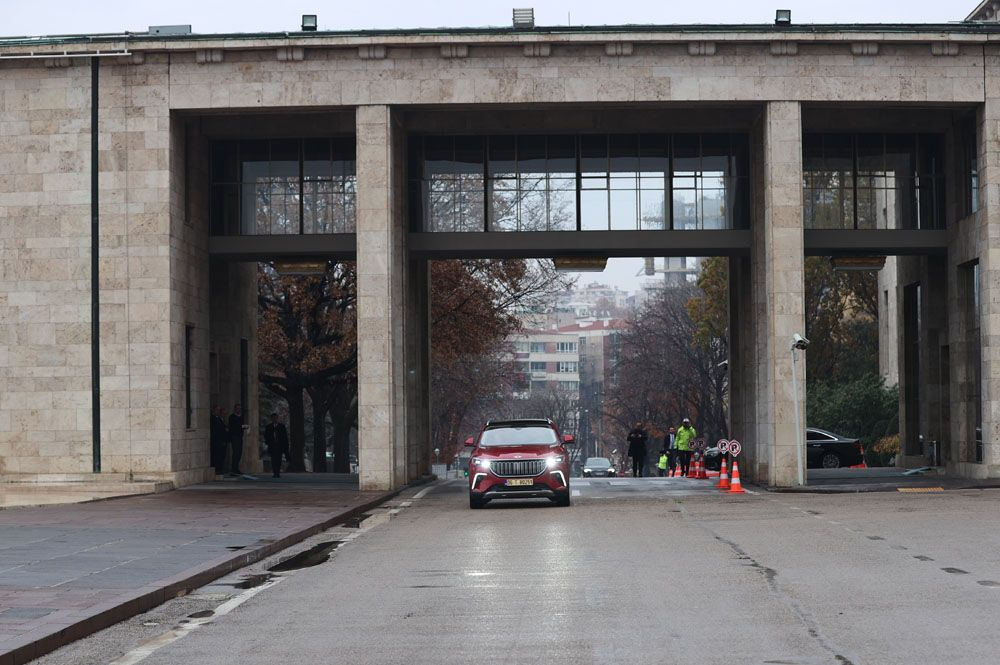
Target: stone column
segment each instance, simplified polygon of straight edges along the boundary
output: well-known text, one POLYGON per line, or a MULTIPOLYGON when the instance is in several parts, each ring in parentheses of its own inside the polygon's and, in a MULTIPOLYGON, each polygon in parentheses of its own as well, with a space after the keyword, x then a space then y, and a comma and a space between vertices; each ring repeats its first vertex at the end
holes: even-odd
POLYGON ((361 489, 395 489, 406 482, 407 384, 404 299, 406 292, 407 270, 405 235, 401 192, 403 187, 400 132, 395 129, 390 108, 383 105, 358 106, 356 118, 357 149, 357 222, 359 426, 359 469, 361 489))
POLYGON ((771 102, 766 104, 759 129, 760 147, 757 169, 763 180, 758 185, 751 256, 756 371, 754 397, 756 401, 756 480, 774 486, 790 486, 798 483, 798 446, 804 438, 806 417, 804 400, 806 352, 798 352, 797 372, 798 394, 793 391, 791 343, 794 333, 805 335, 804 306, 804 251, 803 234, 801 109, 797 102, 771 102), (797 406, 801 417, 801 427, 797 433, 795 426, 797 406))
POLYGON ((983 108, 980 141, 981 214, 976 218, 979 223, 976 235, 979 247, 980 277, 980 330, 982 369, 981 392, 982 415, 983 461, 980 469, 970 468, 970 475, 985 477, 1000 477, 1000 82, 994 74, 1000 69, 1000 52, 994 46, 992 54, 988 53, 986 66, 990 73, 986 76, 987 98, 983 108))

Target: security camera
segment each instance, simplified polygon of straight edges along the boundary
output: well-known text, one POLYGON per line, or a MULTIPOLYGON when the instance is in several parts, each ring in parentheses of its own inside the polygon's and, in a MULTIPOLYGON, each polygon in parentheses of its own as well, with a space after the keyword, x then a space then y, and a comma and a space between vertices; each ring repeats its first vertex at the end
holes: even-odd
POLYGON ((800 334, 796 333, 793 336, 793 342, 792 347, 793 349, 804 350, 809 346, 809 340, 803 337, 800 334))

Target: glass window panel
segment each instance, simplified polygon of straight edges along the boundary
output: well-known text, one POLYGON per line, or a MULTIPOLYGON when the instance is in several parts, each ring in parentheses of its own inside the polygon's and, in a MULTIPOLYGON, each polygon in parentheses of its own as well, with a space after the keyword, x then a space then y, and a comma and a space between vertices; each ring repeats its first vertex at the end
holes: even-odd
POLYGON ((551 182, 552 186, 549 193, 549 230, 576 230, 576 196, 575 181, 568 181, 573 187, 555 187, 559 183, 565 184, 566 181, 553 179, 551 182))
POLYGON ((609 186, 609 182, 606 176, 595 177, 591 176, 581 178, 581 189, 586 190, 606 190, 609 186))
POLYGON ((448 232, 456 229, 456 192, 449 188, 429 190, 427 217, 430 231, 448 232))
POLYGON ((706 172, 713 172, 722 175, 726 175, 729 167, 730 143, 730 139, 728 135, 720 135, 706 134, 701 137, 701 154, 702 158, 701 169, 706 172))
POLYGON ((695 190, 675 190, 673 193, 673 221, 675 230, 693 230, 698 228, 699 213, 698 208, 697 194, 695 190))
POLYGON ((511 136, 495 136, 489 138, 489 164, 490 174, 499 177, 507 176, 512 177, 516 174, 516 148, 515 137, 511 136))
POLYGON ((468 232, 483 231, 485 227, 484 220, 484 193, 482 187, 482 177, 474 180, 470 178, 463 181, 463 187, 456 194, 455 230, 468 232))
POLYGON ((240 233, 247 235, 257 235, 269 233, 270 203, 270 191, 265 182, 245 182, 241 187, 241 209, 242 213, 240 233))
POLYGON ((330 141, 326 139, 306 139, 303 143, 303 175, 306 180, 329 179, 333 177, 330 141))
POLYGON ((548 213, 547 204, 546 177, 542 175, 527 175, 520 178, 519 222, 518 231, 541 231, 546 230, 548 213))
POLYGON ((585 175, 602 175, 608 173, 607 135, 582 135, 580 139, 580 170, 585 175))
POLYGON ((299 178, 300 145, 302 141, 289 139, 271 141, 270 170, 272 177, 299 178))
POLYGON ((920 175, 927 176, 934 176, 943 173, 943 138, 938 135, 920 135, 918 138, 918 156, 917 171, 920 175))
POLYGON ((646 134, 639 137, 639 170, 644 173, 666 173, 668 169, 668 139, 667 135, 646 134))
POLYGON ((638 226, 637 222, 638 216, 638 193, 635 188, 612 191, 610 202, 610 229, 615 230, 636 230, 638 226))
POLYGON ((549 136, 547 147, 548 171, 553 174, 570 174, 575 178, 576 168, 576 152, 577 148, 575 136, 549 136))
POLYGON ((531 173, 533 174, 544 173, 546 169, 546 140, 544 136, 521 136, 517 138, 517 157, 519 173, 531 173))
POLYGON ((502 231, 517 230, 518 198, 517 180, 513 179, 496 179, 491 181, 491 188, 490 192, 491 202, 490 210, 491 214, 490 225, 491 230, 502 231))
POLYGON ((696 186, 696 178, 693 176, 680 177, 676 176, 673 179, 673 189, 694 189, 696 186))
POLYGON ((700 148, 700 137, 696 135, 682 135, 673 136, 673 171, 675 175, 692 176, 701 171, 700 148))
POLYGON ((472 174, 481 175, 484 170, 484 137, 476 137, 456 137, 454 158, 453 173, 472 174))
POLYGON ((725 190, 721 189, 707 189, 702 191, 701 200, 701 205, 702 215, 700 228, 716 230, 726 228, 725 219, 725 190))
POLYGON ((584 190, 580 196, 580 204, 581 230, 609 230, 609 202, 607 190, 600 191, 584 190))
POLYGON ((726 186, 726 177, 724 171, 715 171, 709 172, 707 171, 703 173, 700 184, 703 189, 720 189, 724 190, 726 186))
POLYGON ((450 176, 454 171, 454 137, 425 137, 424 149, 425 159, 425 177, 431 177, 445 175, 450 176))
POLYGON ((858 154, 857 159, 859 176, 870 176, 885 173, 885 148, 883 135, 862 134, 858 136, 857 142, 858 146, 858 154))
POLYGON ((639 169, 638 136, 633 134, 611 134, 609 138, 609 165, 610 171, 620 173, 637 173, 639 169))
POLYGON ((640 192, 640 221, 639 228, 642 230, 661 230, 667 228, 667 222, 665 204, 665 193, 663 188, 656 189, 642 189, 640 192))

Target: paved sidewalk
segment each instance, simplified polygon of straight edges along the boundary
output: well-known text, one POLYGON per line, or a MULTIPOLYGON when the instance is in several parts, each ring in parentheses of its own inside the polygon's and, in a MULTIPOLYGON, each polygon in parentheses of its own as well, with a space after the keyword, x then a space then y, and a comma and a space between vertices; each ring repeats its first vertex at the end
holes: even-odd
POLYGON ((332 475, 257 481, 226 481, 188 487, 173 492, 72 505, 0 510, 0 665, 16 665, 180 595, 226 573, 252 563, 389 498, 392 493, 356 491, 356 480, 332 475))

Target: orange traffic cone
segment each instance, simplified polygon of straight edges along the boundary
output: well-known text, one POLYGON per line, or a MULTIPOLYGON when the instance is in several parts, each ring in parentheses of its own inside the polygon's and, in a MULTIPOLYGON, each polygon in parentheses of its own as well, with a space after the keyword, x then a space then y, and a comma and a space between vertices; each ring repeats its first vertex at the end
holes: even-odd
POLYGON ((697 472, 696 479, 707 479, 709 478, 706 471, 706 467, 704 461, 700 459, 698 462, 698 468, 697 472))
POLYGON ((725 457, 723 457, 722 462, 719 481, 715 487, 722 490, 726 490, 730 489, 730 482, 727 467, 727 463, 725 457))
POLYGON ((738 467, 738 463, 734 458, 732 481, 729 493, 743 493, 745 492, 741 484, 738 467))

